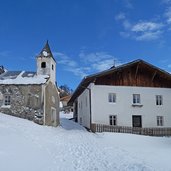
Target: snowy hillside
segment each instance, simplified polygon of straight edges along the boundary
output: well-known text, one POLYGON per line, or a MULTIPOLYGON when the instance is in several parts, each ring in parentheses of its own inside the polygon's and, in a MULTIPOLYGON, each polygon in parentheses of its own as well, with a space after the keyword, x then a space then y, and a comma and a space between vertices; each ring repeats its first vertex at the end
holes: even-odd
POLYGON ((0 114, 0 170, 3 171, 57 171, 84 171, 125 171, 129 170, 134 171, 147 171, 158 170, 165 171, 171 170, 171 164, 170 160, 171 150, 171 138, 161 138, 126 134, 106 133, 93 134, 88 132, 83 128, 75 123, 62 117, 61 126, 57 128, 42 126, 40 126, 32 122, 22 119, 2 114, 0 114))

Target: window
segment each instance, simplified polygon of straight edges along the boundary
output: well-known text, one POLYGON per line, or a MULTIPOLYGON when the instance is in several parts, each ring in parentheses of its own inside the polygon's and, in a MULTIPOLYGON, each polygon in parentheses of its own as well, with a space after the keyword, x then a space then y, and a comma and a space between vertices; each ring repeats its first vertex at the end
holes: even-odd
POLYGON ((41 64, 41 68, 46 68, 46 62, 42 62, 41 64))
POLYGON ((9 95, 5 95, 4 104, 6 106, 11 104, 11 97, 9 95))
POLYGON ((140 104, 140 94, 133 94, 133 104, 140 104))
POLYGON ((52 70, 54 70, 54 65, 52 63, 52 70))
POLYGON ((162 116, 157 116, 157 126, 163 126, 164 124, 164 117, 162 116))
POLYGON ((109 121, 110 125, 115 125, 116 127, 117 123, 117 116, 115 115, 110 115, 109 117, 109 121))
POLYGON ((156 95, 156 105, 163 105, 163 99, 162 95, 156 95))
POLYGON ((116 103, 116 94, 114 93, 109 93, 108 96, 108 101, 111 103, 116 103))

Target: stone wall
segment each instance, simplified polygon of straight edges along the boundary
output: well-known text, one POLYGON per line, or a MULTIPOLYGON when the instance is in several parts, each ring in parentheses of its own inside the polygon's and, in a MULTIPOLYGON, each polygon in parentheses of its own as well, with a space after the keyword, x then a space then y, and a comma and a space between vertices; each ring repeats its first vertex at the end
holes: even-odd
POLYGON ((58 91, 55 85, 50 82, 49 82, 45 89, 45 124, 48 125, 55 126, 59 125, 59 98, 58 91), (55 118, 53 118, 52 113, 52 111, 55 111, 55 116, 56 114, 55 118))
POLYGON ((0 112, 15 116, 32 120, 34 119, 35 114, 39 114, 38 113, 43 115, 43 106, 42 93, 42 89, 41 85, 0 85, 0 112), (4 99, 5 95, 9 95, 11 98, 11 103, 9 106, 5 106, 4 103, 4 99), (3 100, 2 98, 3 96, 3 100))

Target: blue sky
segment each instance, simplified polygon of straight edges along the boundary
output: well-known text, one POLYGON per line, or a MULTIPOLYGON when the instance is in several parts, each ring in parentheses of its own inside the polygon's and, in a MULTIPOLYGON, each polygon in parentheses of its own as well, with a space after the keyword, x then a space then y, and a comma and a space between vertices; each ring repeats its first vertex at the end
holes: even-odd
POLYGON ((21 70, 36 71, 36 66, 35 57, 41 50, 48 39, 52 51, 57 61, 57 79, 58 85, 66 84, 74 90, 84 76, 110 68, 114 64, 119 65, 137 59, 142 59, 170 72, 171 72, 171 0, 71 0, 13 0, 1 1, 0 10, 0 64, 9 70, 21 70))

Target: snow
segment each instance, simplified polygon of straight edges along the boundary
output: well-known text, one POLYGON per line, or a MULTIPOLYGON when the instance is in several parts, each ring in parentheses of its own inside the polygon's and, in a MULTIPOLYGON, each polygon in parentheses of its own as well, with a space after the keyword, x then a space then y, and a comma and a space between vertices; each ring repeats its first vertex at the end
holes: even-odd
POLYGON ((73 112, 68 113, 62 112, 60 112, 60 117, 61 119, 64 118, 70 119, 73 118, 73 112))
POLYGON ((153 137, 136 135, 113 133, 96 133, 96 134, 88 132, 81 126, 74 122, 65 118, 65 114, 61 113, 61 126, 57 127, 57 128, 38 125, 30 121, 2 114, 0 114, 0 170, 11 171, 39 171, 37 170, 46 171, 125 171, 129 170, 134 171, 166 171, 171 170, 170 156, 171 152, 171 138, 163 137, 153 137))
POLYGON ((22 76, 25 72, 26 71, 22 71, 15 79, 9 78, 2 80, 0 80, 0 84, 23 84, 21 85, 25 84, 23 85, 32 84, 43 84, 48 80, 46 79, 50 77, 47 75, 36 75, 33 77, 28 76, 30 77, 22 77, 22 76))
POLYGON ((63 105, 61 101, 60 100, 59 107, 62 108, 63 106, 63 105))

